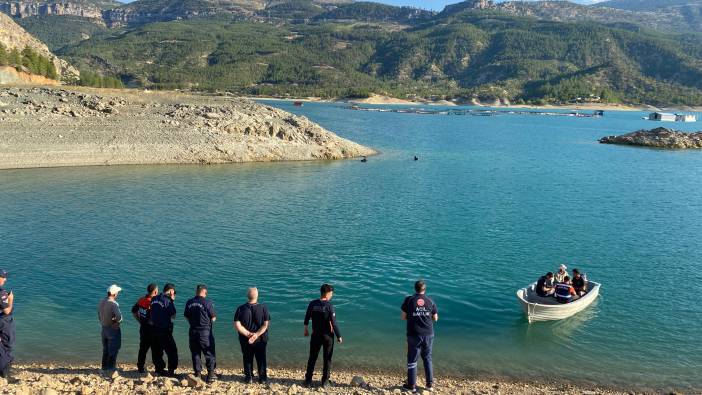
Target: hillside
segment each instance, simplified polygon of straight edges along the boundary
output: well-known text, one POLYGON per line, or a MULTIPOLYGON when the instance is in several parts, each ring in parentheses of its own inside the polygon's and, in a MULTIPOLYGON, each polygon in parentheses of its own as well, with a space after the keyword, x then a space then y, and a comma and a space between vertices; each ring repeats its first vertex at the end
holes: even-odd
POLYGON ((17 24, 9 17, 0 13, 0 65, 6 65, 15 66, 31 73, 38 74, 54 79, 62 76, 68 78, 78 75, 78 71, 65 61, 58 58, 50 51, 46 45, 25 31, 22 27, 17 24))
POLYGON ((469 100, 476 97, 483 100, 506 99, 512 102, 564 102, 581 100, 660 104, 702 105, 702 39, 698 36, 635 31, 586 22, 557 22, 509 15, 495 9, 467 10, 432 16, 429 20, 404 29, 371 20, 340 22, 319 21, 306 24, 268 24, 241 22, 225 18, 205 18, 149 24, 105 37, 96 37, 62 49, 60 53, 80 66, 119 76, 129 86, 207 90, 227 90, 244 94, 338 97, 357 97, 377 93, 393 96, 469 100))
POLYGON ((590 5, 583 5, 565 1, 509 1, 497 3, 490 0, 470 0, 448 6, 440 15, 449 16, 466 10, 475 9, 494 10, 516 16, 528 16, 550 21, 571 22, 594 22, 623 27, 631 30, 644 29, 650 29, 667 32, 702 32, 702 0, 690 0, 685 7, 654 7, 653 3, 661 5, 684 0, 654 0, 650 3, 646 0, 644 4, 652 4, 648 7, 628 7, 624 4, 638 4, 639 0, 616 0, 590 5))
POLYGON ((702 1, 698 0, 610 0, 598 3, 595 6, 634 11, 651 11, 675 7, 698 7, 702 5, 702 1))
MULTIPOLYGON (((93 19, 65 15, 23 18, 19 22, 48 42, 57 53, 84 69, 119 78, 126 86, 162 89, 225 90, 243 94, 283 96, 364 97, 373 93, 404 98, 451 99, 462 101, 497 99, 523 103, 618 102, 670 105, 702 105, 702 34, 676 28, 649 29, 661 22, 651 18, 640 24, 631 21, 653 11, 634 11, 582 5, 559 1, 493 3, 489 0, 472 0, 447 7, 442 13, 364 2, 330 5, 328 0, 140 0, 104 12, 121 12, 121 18, 109 27, 94 23, 93 19)), ((119 86, 119 81, 104 82, 98 74, 90 77, 100 85, 119 86)))

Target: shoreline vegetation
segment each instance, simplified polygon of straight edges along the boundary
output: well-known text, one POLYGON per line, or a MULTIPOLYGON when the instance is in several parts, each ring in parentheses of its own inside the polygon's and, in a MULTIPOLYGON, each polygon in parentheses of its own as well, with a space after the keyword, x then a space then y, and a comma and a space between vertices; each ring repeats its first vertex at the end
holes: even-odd
POLYGON ((0 169, 98 165, 149 164, 207 164, 282 161, 332 160, 374 155, 374 150, 338 136, 306 118, 245 99, 228 96, 211 96, 177 92, 101 89, 73 87, 1 87, 0 95, 0 169))
MULTIPOLYGON (((402 372, 386 373, 340 370, 332 371, 332 388, 321 390, 317 381, 312 389, 302 387, 304 374, 302 370, 279 368, 269 369, 270 383, 266 386, 257 384, 247 385, 242 383, 243 375, 240 369, 218 369, 219 380, 209 386, 192 376, 188 370, 181 369, 177 378, 154 377, 149 374, 139 374, 133 365, 122 364, 120 373, 107 377, 101 374, 97 366, 44 363, 20 363, 13 367, 13 378, 9 384, 0 379, 0 394, 35 394, 52 395, 60 393, 75 393, 83 395, 96 394, 170 394, 193 393, 274 394, 298 395, 318 393, 335 394, 377 394, 382 395, 402 393, 401 386, 405 377, 402 372)), ((585 394, 618 395, 652 394, 656 391, 633 389, 621 389, 585 384, 575 384, 557 380, 537 381, 502 378, 471 378, 438 376, 434 394, 489 394, 493 395, 518 394, 534 395, 539 394, 585 394)), ((427 393, 420 384, 418 393, 427 393)))

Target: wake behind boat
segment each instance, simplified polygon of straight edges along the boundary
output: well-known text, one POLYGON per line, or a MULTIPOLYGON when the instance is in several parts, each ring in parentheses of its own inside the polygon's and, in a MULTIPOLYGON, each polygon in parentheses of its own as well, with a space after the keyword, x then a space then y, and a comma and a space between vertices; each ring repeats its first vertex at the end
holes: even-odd
POLYGON ((576 299, 569 303, 561 304, 553 297, 548 296, 544 297, 540 296, 536 293, 536 282, 530 285, 517 291, 517 297, 530 323, 537 321, 544 321, 565 319, 574 315, 588 307, 598 296, 601 284, 596 282, 589 281, 590 289, 588 293, 576 299))

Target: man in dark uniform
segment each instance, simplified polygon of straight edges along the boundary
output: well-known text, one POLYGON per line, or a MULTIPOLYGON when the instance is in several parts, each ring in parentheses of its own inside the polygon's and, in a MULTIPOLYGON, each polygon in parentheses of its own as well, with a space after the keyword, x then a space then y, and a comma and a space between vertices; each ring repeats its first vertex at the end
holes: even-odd
POLYGON ((438 309, 432 300, 425 295, 426 289, 426 285, 424 281, 420 280, 415 283, 415 294, 406 298, 401 307, 401 318, 407 321, 407 341, 408 347, 407 360, 408 378, 404 388, 413 392, 416 391, 417 371, 417 362, 420 354, 423 360, 426 379, 426 390, 433 391, 433 378, 432 349, 434 337, 433 325, 438 319, 438 309))
POLYGON ((150 320, 152 339, 151 345, 152 349, 152 357, 157 375, 173 377, 178 365, 178 353, 176 344, 173 335, 173 322, 177 313, 173 302, 174 302, 176 295, 175 285, 169 283, 164 286, 162 293, 152 299, 151 303, 150 320), (163 358, 164 350, 168 358, 168 372, 165 371, 166 365, 163 358))
POLYGON ((267 374, 267 368, 266 349, 268 338, 268 331, 270 316, 267 305, 258 303, 258 292, 257 288, 249 288, 247 296, 248 302, 238 307, 234 316, 234 325, 239 335, 239 340, 243 356, 244 378, 245 383, 250 384, 253 380, 253 362, 255 357, 257 363, 258 379, 260 384, 266 384, 268 379, 267 374))
POLYGON ((152 283, 148 285, 146 295, 139 299, 132 308, 131 310, 133 317, 140 323, 140 337, 137 366, 138 370, 141 374, 145 372, 146 355, 151 347, 151 326, 149 325, 151 304, 152 298, 159 294, 157 285, 152 283))
POLYGON ((309 336, 308 324, 312 319, 312 334, 310 342, 310 351, 304 385, 308 387, 312 385, 312 380, 314 369, 319 353, 320 349, 323 349, 323 364, 322 387, 327 388, 329 384, 331 364, 333 353, 335 334, 339 343, 343 342, 341 334, 336 321, 334 306, 330 302, 333 296, 333 287, 328 284, 322 284, 320 291, 321 297, 312 301, 308 306, 305 317, 304 324, 304 336, 309 336))
POLYGON ((13 315, 14 299, 14 293, 10 290, 6 290, 4 287, 7 280, 8 273, 4 270, 0 269, 0 377, 10 379, 10 371, 11 365, 14 359, 15 333, 15 324, 13 315))
POLYGON ((213 303, 207 299, 208 291, 206 285, 197 285, 195 297, 187 301, 184 312, 184 315, 189 322, 190 326, 189 335, 189 347, 191 352, 194 372, 196 377, 200 377, 202 369, 201 357, 204 353, 206 365, 208 372, 206 379, 207 383, 212 383, 215 378, 216 359, 215 346, 215 341, 212 326, 216 319, 216 312, 213 303))

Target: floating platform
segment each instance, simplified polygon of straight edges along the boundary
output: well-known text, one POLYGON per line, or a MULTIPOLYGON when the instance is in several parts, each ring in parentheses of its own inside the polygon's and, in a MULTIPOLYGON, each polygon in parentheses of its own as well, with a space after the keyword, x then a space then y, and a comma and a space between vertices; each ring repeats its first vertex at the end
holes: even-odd
POLYGON ((555 112, 522 110, 498 110, 492 109, 488 110, 476 109, 441 109, 411 108, 372 107, 368 107, 353 105, 344 107, 344 108, 356 111, 396 113, 426 115, 472 116, 488 116, 511 115, 553 116, 588 118, 598 118, 604 116, 604 111, 600 110, 596 110, 592 112, 580 112, 576 111, 566 112, 555 112))

